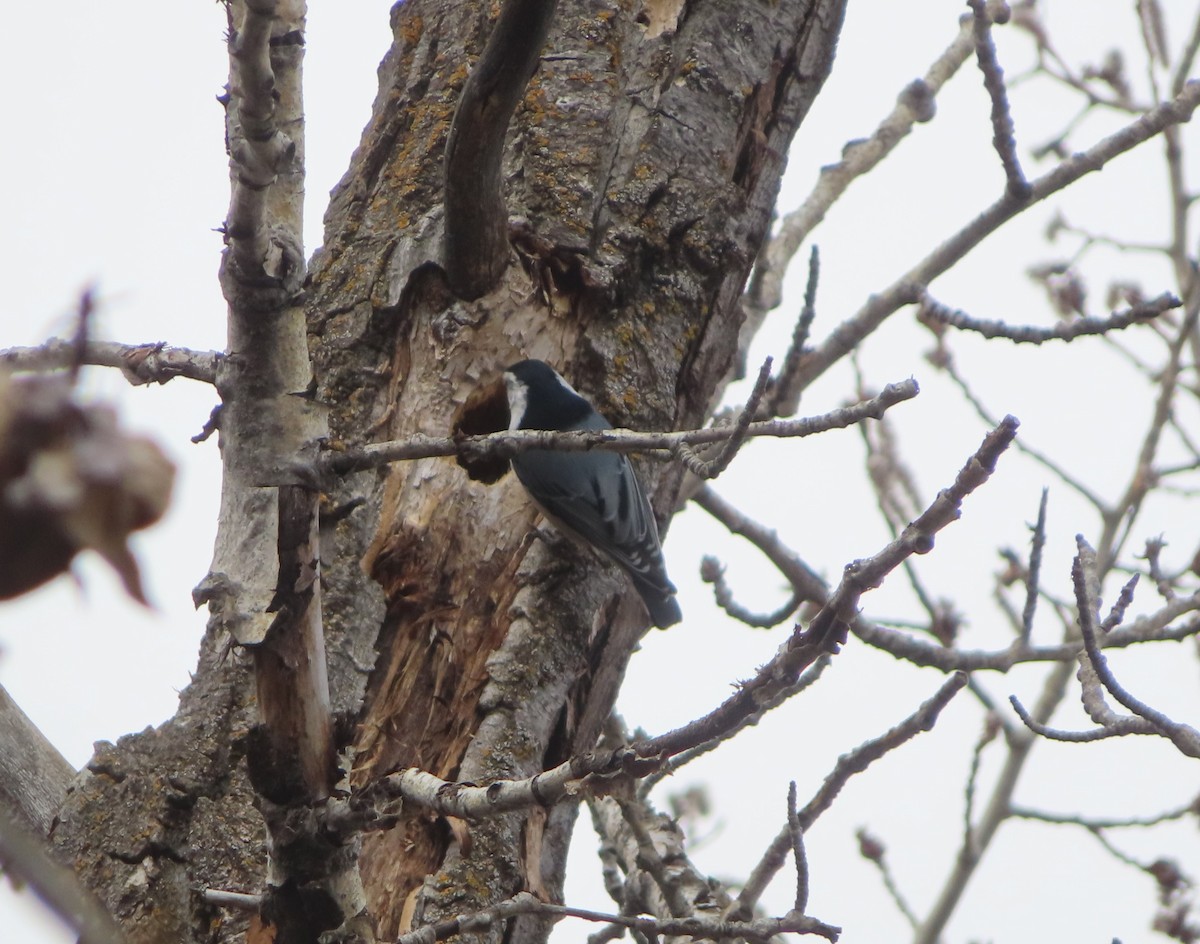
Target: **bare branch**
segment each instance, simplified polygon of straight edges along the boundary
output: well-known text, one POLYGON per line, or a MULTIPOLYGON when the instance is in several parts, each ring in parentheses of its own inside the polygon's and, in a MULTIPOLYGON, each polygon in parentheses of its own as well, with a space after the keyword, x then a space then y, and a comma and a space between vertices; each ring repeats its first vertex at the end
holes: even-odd
POLYGON ((1019 641, 1021 645, 1028 645, 1032 632, 1033 622, 1036 612, 1042 555, 1046 539, 1046 520, 1048 500, 1048 489, 1043 488, 1039 508, 1038 517, 1034 528, 1026 580, 1026 599, 1022 614, 1021 630, 1019 641))
POLYGON ((1134 573, 1123 586, 1109 613, 1099 625, 1101 633, 1108 633, 1122 623, 1126 611, 1133 601, 1135 589, 1140 579, 1140 574, 1134 573))
POLYGON ((1178 95, 1188 81, 1197 53, 1200 49, 1200 12, 1198 12, 1188 39, 1183 50, 1172 81, 1172 94, 1178 95))
POLYGON ((222 356, 219 352, 194 350, 167 346, 163 341, 131 346, 114 342, 89 341, 81 348, 72 341, 55 338, 34 347, 17 347, 0 350, 0 366, 16 372, 67 369, 79 364, 119 368, 130 384, 165 383, 178 376, 211 384, 215 383, 217 367, 222 356))
POLYGON ((808 866, 804 846, 804 828, 800 823, 796 807, 797 790, 795 781, 790 781, 787 802, 787 827, 790 837, 796 873, 796 889, 793 910, 801 914, 805 913, 809 894, 809 883, 808 866))
POLYGON ((742 938, 765 940, 782 933, 813 934, 835 942, 841 933, 838 928, 793 912, 783 917, 742 922, 703 917, 690 917, 679 919, 661 919, 611 914, 542 902, 528 892, 522 892, 510 899, 471 915, 462 916, 401 935, 395 944, 431 944, 457 935, 489 930, 499 923, 520 915, 537 915, 553 917, 572 917, 594 922, 606 923, 642 932, 653 937, 664 936, 723 939, 742 938))
MULTIPOLYGON (((1016 448, 1042 465, 1094 506, 1102 516, 1109 514, 1109 507, 1100 496, 1087 487, 1081 480, 1074 476, 1047 454, 1024 440, 1016 442, 1016 448)), ((994 425, 996 420, 972 389, 958 370, 948 352, 944 348, 937 351, 935 355, 935 366, 944 371, 959 389, 967 402, 987 425, 994 425)))
POLYGON ((363 822, 390 827, 393 823, 382 819, 368 808, 373 792, 415 803, 441 814, 468 820, 482 819, 505 812, 536 807, 549 807, 565 798, 579 794, 588 778, 621 775, 637 777, 657 769, 659 758, 646 759, 636 744, 611 750, 599 750, 577 755, 557 766, 527 778, 516 780, 497 780, 485 785, 451 782, 416 768, 407 768, 388 775, 374 785, 371 792, 346 804, 332 802, 328 804, 329 822, 341 833, 350 834, 363 822))
POLYGON ((660 768, 644 777, 638 794, 645 796, 658 782, 676 772, 688 763, 710 752, 746 728, 756 725, 766 712, 810 687, 819 679, 833 659, 827 652, 803 672, 795 684, 782 689, 774 699, 763 706, 761 710, 747 717, 744 721, 718 737, 700 744, 668 759, 660 768))
POLYGON ((252 652, 259 723, 249 732, 248 771, 268 834, 269 872, 262 912, 271 917, 280 941, 309 933, 310 908, 334 909, 346 918, 366 909, 355 844, 341 849, 314 833, 321 821, 312 806, 331 794, 336 770, 320 591, 319 496, 309 473, 327 433, 326 413, 306 395, 314 385, 301 293, 305 264, 302 240, 304 187, 302 74, 305 5, 274 0, 233 0, 228 7, 230 80, 226 119, 232 189, 219 279, 228 307, 228 353, 219 364, 223 480, 216 546, 210 572, 192 596, 209 608, 209 633, 225 633, 252 652))
POLYGON ((769 410, 772 416, 793 416, 799 406, 799 391, 796 385, 796 377, 815 317, 816 295, 820 271, 820 259, 818 247, 813 245, 810 252, 808 276, 802 310, 794 328, 791 342, 778 377, 773 380, 769 400, 769 410))
POLYGON ((886 116, 869 138, 848 143, 843 150, 841 160, 823 167, 817 184, 801 206, 784 216, 776 233, 760 255, 761 277, 756 280, 754 297, 749 300, 760 315, 778 306, 782 298, 782 282, 789 264, 803 242, 854 180, 866 174, 888 156, 912 130, 914 125, 932 120, 936 110, 936 96, 970 56, 974 45, 971 18, 963 17, 957 37, 928 69, 924 77, 914 81, 902 91, 892 112, 886 116))
MULTIPOLYGON (((967 0, 972 11, 975 46, 978 64, 984 78, 984 85, 992 101, 991 119, 994 131, 993 144, 1001 160, 1007 182, 1007 193, 1015 199, 1023 200, 1029 196, 1030 187, 1020 166, 1015 139, 1015 132, 1002 71, 991 34, 992 17, 989 13, 985 0, 967 0)), ((1009 15, 1007 8, 1003 8, 1002 18, 995 17, 996 22, 1007 22, 1009 15)))
POLYGON ((1029 325, 1012 325, 1004 321, 977 319, 960 310, 953 309, 938 302, 927 293, 922 294, 918 311, 918 320, 929 326, 945 326, 978 333, 989 339, 1003 338, 1015 343, 1041 344, 1053 340, 1069 341, 1082 336, 1102 335, 1150 320, 1169 310, 1181 307, 1183 302, 1171 293, 1164 293, 1152 299, 1113 314, 1106 318, 1082 317, 1059 322, 1052 327, 1041 327, 1029 325))
MULTIPOLYGON (((734 435, 736 427, 717 427, 681 432, 639 432, 617 429, 580 432, 561 432, 537 430, 506 431, 479 436, 439 437, 416 435, 400 441, 371 444, 360 449, 327 453, 321 460, 321 468, 335 474, 346 474, 395 462, 427 457, 460 455, 470 458, 491 455, 507 458, 530 449, 553 449, 565 451, 586 451, 600 449, 622 452, 675 449, 679 443, 694 445, 724 441, 734 435)), ((889 384, 876 398, 816 417, 797 420, 779 420, 750 423, 745 437, 801 437, 848 426, 868 418, 877 418, 893 405, 915 397, 920 389, 912 379, 896 384, 889 384)))
POLYGON ((1136 698, 1118 683, 1097 643, 1096 554, 1080 534, 1076 539, 1078 550, 1072 570, 1079 610, 1079 622, 1088 661, 1102 685, 1121 704, 1135 715, 1151 724, 1163 736, 1171 740, 1181 752, 1188 756, 1200 758, 1200 732, 1188 725, 1173 721, 1164 714, 1136 698))
MULTIPOLYGON (((1160 536, 1147 538, 1143 557, 1146 561, 1150 577, 1154 582, 1159 595, 1168 602, 1175 599, 1177 595, 1171 581, 1163 573, 1160 560, 1161 551, 1166 547, 1166 541, 1160 536)), ((1105 627, 1106 631, 1113 627, 1105 627)))
POLYGON ((1200 810, 1198 800, 1194 798, 1187 803, 1173 809, 1148 817, 1121 817, 1107 818, 1089 817, 1078 814, 1058 814, 1015 805, 1011 809, 1011 816, 1047 823, 1077 825, 1090 830, 1150 827, 1196 815, 1200 810))
MULTIPOLYGON (((1152 416, 1146 426, 1146 432, 1126 489, 1116 504, 1104 516, 1104 525, 1099 544, 1103 559, 1097 563, 1100 572, 1105 572, 1118 555, 1132 533, 1133 526, 1154 483, 1154 465, 1169 418, 1172 414, 1176 391, 1179 385, 1184 350, 1194 337, 1197 323, 1200 319, 1200 304, 1192 300, 1174 338, 1170 341, 1169 356, 1158 377, 1158 391, 1152 416)), ((1200 80, 1189 83, 1189 87, 1200 87, 1200 80)))
POLYGON ((555 0, 505 0, 487 43, 464 86, 446 142, 444 177, 445 227, 443 262, 451 292, 467 301, 478 298, 495 286, 508 264, 509 250, 507 211, 502 191, 501 164, 506 129, 538 62, 556 6, 555 0))
MULTIPOLYGON (((1031 646, 1018 640, 1011 646, 995 651, 961 649, 922 640, 859 616, 850 624, 854 634, 866 643, 919 666, 933 667, 945 672, 990 670, 1006 672, 1015 665, 1028 662, 1061 662, 1074 659, 1080 651, 1081 642, 1069 642, 1048 646, 1031 646)), ((829 589, 817 573, 780 541, 777 534, 743 515, 715 492, 704 487, 692 499, 734 533, 746 537, 777 566, 801 598, 823 604, 829 599, 829 589)), ((1180 617, 1200 609, 1200 590, 1185 597, 1179 597, 1154 613, 1139 617, 1131 623, 1111 631, 1101 642, 1105 649, 1122 648, 1147 642, 1185 639, 1200 634, 1200 618, 1172 626, 1180 617)))
MULTIPOLYGON (((825 779, 820 789, 797 815, 799 826, 805 830, 810 829, 820 815, 827 810, 852 776, 866 770, 872 763, 922 732, 932 729, 941 711, 966 684, 968 678, 962 673, 956 673, 942 684, 938 691, 912 714, 880 736, 839 757, 834 769, 825 779)), ((784 863, 791 848, 791 830, 785 826, 775 838, 751 873, 738 899, 736 914, 749 914, 767 886, 784 863)))
POLYGON ((1113 159, 1135 148, 1169 127, 1188 121, 1200 102, 1200 79, 1187 82, 1179 96, 1150 110, 1119 131, 1102 140, 1088 150, 1072 155, 1046 174, 1032 182, 1029 198, 1022 201, 1005 194, 885 290, 873 294, 859 312, 837 327, 820 347, 806 356, 800 374, 802 385, 806 386, 833 364, 858 346, 860 342, 900 308, 918 301, 929 284, 964 257, 989 235, 1018 214, 1079 180, 1086 175, 1100 170, 1113 159))
MULTIPOLYGON (((683 884, 673 873, 659 853, 647 823, 652 827, 665 825, 661 819, 655 824, 656 815, 644 801, 631 801, 613 796, 626 828, 636 843, 636 860, 640 868, 650 875, 672 917, 683 918, 692 914, 694 910, 684 891, 683 884)), ((668 848, 667 854, 680 850, 668 848)), ((683 845, 676 839, 671 845, 683 845)))
MULTIPOLYGON (((991 793, 971 831, 969 843, 962 846, 936 899, 925 919, 919 925, 914 936, 914 944, 936 944, 941 938, 947 923, 961 899, 980 859, 1008 814, 1011 799, 1035 739, 1031 736, 1014 736, 1007 740, 1008 754, 1000 770, 991 793)), ((1047 673, 1034 714, 1040 720, 1046 720, 1063 698, 1070 678, 1070 664, 1061 661, 1047 673)))
POLYGON ((796 554, 781 541, 777 532, 749 518, 708 486, 703 486, 690 499, 728 529, 733 534, 743 537, 764 554, 791 585, 798 601, 813 600, 822 604, 827 600, 829 591, 821 577, 798 558, 796 554))
POLYGON ((231 910, 257 912, 261 906, 263 899, 261 895, 218 889, 207 888, 202 891, 202 896, 206 902, 231 910))
MULTIPOLYGON (((931 643, 860 618, 851 625, 855 635, 866 643, 919 666, 935 667, 944 671, 969 671, 992 670, 1004 672, 1017 664, 1027 662, 1060 662, 1077 657, 1081 643, 1072 642, 1049 646, 1014 646, 994 651, 957 649, 931 643)), ((1173 628, 1171 624, 1180 616, 1200 609, 1200 591, 1165 606, 1154 614, 1140 617, 1131 624, 1113 631, 1102 641, 1103 649, 1115 649, 1152 641, 1181 640, 1200 634, 1200 619, 1193 619, 1173 628)))
POLYGON ((836 652, 855 618, 862 594, 880 585, 887 575, 913 554, 926 553, 933 548, 936 533, 959 517, 962 500, 986 481, 1002 453, 1016 435, 1018 420, 1009 416, 991 433, 959 473, 952 487, 942 490, 932 504, 895 540, 875 556, 856 561, 846 567, 842 581, 804 632, 799 626, 778 654, 726 701, 707 715, 678 729, 637 745, 643 756, 661 753, 673 754, 718 735, 760 709, 781 688, 794 683, 800 672, 825 651, 836 652))
POLYGON ((724 568, 716 558, 707 555, 701 562, 701 580, 713 586, 714 600, 718 606, 732 618, 754 628, 771 628, 778 625, 795 612, 801 601, 799 596, 793 593, 789 600, 774 612, 763 615, 753 613, 737 602, 725 578, 724 568))
POLYGON ((1158 733, 1150 723, 1140 718, 1118 718, 1101 727, 1084 731, 1071 731, 1063 729, 1052 728, 1035 720, 1015 696, 1010 696, 1009 701, 1023 723, 1036 734, 1051 740, 1073 743, 1085 743, 1115 737, 1138 734, 1145 735, 1158 733))
POLYGON ((972 751, 972 757, 964 792, 965 797, 963 817, 963 834, 962 847, 973 851, 976 847, 974 839, 974 820, 976 789, 983 751, 994 740, 1001 727, 997 716, 989 712, 985 719, 983 730, 972 751))

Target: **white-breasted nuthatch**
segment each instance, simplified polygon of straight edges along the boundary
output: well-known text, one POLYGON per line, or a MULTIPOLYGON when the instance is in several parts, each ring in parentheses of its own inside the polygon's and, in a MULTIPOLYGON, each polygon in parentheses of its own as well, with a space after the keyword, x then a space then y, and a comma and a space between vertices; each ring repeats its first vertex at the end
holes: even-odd
MULTIPOLYGON (((667 577, 655 517, 627 455, 603 450, 576 452, 535 449, 518 453, 511 462, 517 477, 546 517, 563 531, 582 540, 619 564, 629 574, 655 625, 663 629, 683 619, 673 585, 667 577)), ((596 430, 613 428, 556 370, 540 360, 524 360, 509 367, 504 374, 510 417, 510 429, 567 430, 596 430)))

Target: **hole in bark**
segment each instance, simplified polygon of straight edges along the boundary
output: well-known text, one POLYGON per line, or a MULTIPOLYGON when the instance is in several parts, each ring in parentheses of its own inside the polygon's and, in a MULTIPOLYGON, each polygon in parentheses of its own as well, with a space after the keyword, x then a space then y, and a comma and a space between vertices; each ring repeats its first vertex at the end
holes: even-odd
MULTIPOLYGON (((507 429, 509 424, 508 404, 502 380, 498 379, 476 388, 456 413, 452 427, 452 435, 481 435, 507 429)), ((493 484, 505 475, 509 468, 509 460, 491 456, 480 459, 469 459, 459 455, 456 460, 472 480, 493 484)))

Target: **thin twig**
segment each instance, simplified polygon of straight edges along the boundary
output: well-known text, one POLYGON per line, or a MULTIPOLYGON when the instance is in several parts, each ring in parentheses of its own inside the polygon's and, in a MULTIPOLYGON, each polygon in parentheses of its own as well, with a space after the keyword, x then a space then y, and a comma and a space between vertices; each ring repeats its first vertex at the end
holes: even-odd
POLYGON ((727 468, 745 441, 752 422, 758 411, 759 406, 766 391, 771 372, 772 358, 768 357, 762 366, 756 382, 746 403, 717 454, 710 459, 702 459, 686 442, 680 441, 672 451, 692 473, 705 480, 714 480, 727 468))
POLYGON ((1103 829, 1132 828, 1150 827, 1200 814, 1200 801, 1193 797, 1188 803, 1152 816, 1144 817, 1121 817, 1105 818, 1089 817, 1077 814, 1053 813, 1016 805, 1011 808, 1011 816, 1048 823, 1077 825, 1090 830, 1103 829))
MULTIPOLYGON (((1081 648, 1081 643, 1072 641, 1056 645, 1023 647, 1016 645, 993 651, 959 649, 930 643, 861 618, 851 624, 855 635, 865 643, 919 666, 937 668, 943 671, 977 671, 984 670, 1007 671, 1017 664, 1032 662, 1059 662, 1076 658, 1081 648)), ((1176 626, 1170 625, 1180 616, 1200 609, 1200 590, 1112 632, 1103 641, 1103 649, 1117 649, 1148 642, 1186 639, 1200 634, 1200 619, 1193 619, 1176 626)))
POLYGON ((1027 595, 1022 613, 1021 632, 1018 640, 1021 645, 1028 645, 1031 635, 1037 604, 1041 562, 1046 539, 1046 521, 1048 501, 1048 489, 1043 488, 1039 505, 1038 517, 1034 528, 1026 579, 1027 595))
POLYGON ((977 319, 964 312, 941 304, 926 292, 922 295, 917 319, 928 325, 946 326, 977 333, 988 339, 1004 338, 1014 343, 1040 344, 1053 340, 1069 342, 1077 337, 1102 335, 1134 325, 1143 323, 1183 304, 1178 297, 1166 292, 1154 298, 1113 314, 1106 318, 1082 317, 1060 322, 1051 327, 1041 327, 1029 325, 1012 325, 1004 321, 977 319))
POLYGON ((984 84, 992 103, 991 118, 993 129, 993 144, 1002 163, 1006 178, 1008 194, 1015 199, 1024 200, 1030 195, 1030 185, 1025 178, 1018 159, 1014 128, 1004 80, 1003 70, 1000 66, 991 32, 992 18, 989 14, 985 0, 968 0, 968 6, 972 9, 975 47, 978 64, 984 78, 984 84))
POLYGON ((769 411, 772 416, 793 416, 799 407, 799 392, 796 385, 796 378, 815 318, 815 303, 820 271, 820 259, 818 247, 813 245, 810 252, 808 275, 803 306, 793 331, 793 335, 779 374, 772 382, 769 400, 769 411))
POLYGON ((701 580, 713 586, 714 600, 720 608, 731 617, 748 626, 755 628, 774 628, 795 612, 801 601, 800 596, 793 592, 789 600, 773 612, 766 614, 756 614, 739 604, 725 578, 725 571, 717 559, 707 555, 701 562, 701 580))
POLYGON ((1169 127, 1188 121, 1200 102, 1200 80, 1192 80, 1185 85, 1179 96, 1148 111, 1122 129, 1102 140, 1092 147, 1061 162, 1051 171, 1032 182, 1028 200, 1018 200, 1006 194, 982 212, 886 289, 873 294, 856 314, 833 330, 822 345, 805 356, 800 375, 801 386, 807 386, 833 364, 858 347, 862 339, 873 333, 886 319, 903 307, 919 300, 922 292, 939 276, 956 264, 988 236, 1017 215, 1089 174, 1098 171, 1115 158, 1137 147, 1169 127))
POLYGON ((777 532, 755 521, 743 513, 708 486, 704 486, 692 496, 692 501, 707 512, 733 534, 743 537, 767 557, 789 583, 798 601, 811 600, 823 604, 828 598, 829 589, 819 575, 798 558, 794 551, 784 545, 777 532))
MULTIPOLYGON (((799 208, 783 216, 777 232, 760 253, 761 278, 757 279, 753 297, 747 300, 755 310, 766 313, 781 303, 783 279, 790 262, 808 236, 852 183, 869 172, 889 155, 910 133, 915 125, 932 120, 936 113, 936 97, 940 91, 965 63, 973 48, 972 24, 969 17, 963 17, 957 36, 929 68, 923 77, 915 80, 901 92, 893 109, 866 140, 856 140, 844 148, 840 159, 822 167, 817 183, 799 208)), ((797 396, 801 386, 796 385, 797 396)))
POLYGON ((856 834, 859 844, 860 854, 869 861, 874 863, 893 902, 914 931, 918 926, 919 920, 900 890, 886 859, 886 850, 882 842, 870 834, 864 829, 860 828, 856 834))
MULTIPOLYGON (((1105 516, 1109 511, 1109 507, 1103 499, 1046 454, 1023 439, 1016 443, 1017 449, 1043 466, 1095 507, 1098 513, 1105 516)), ((972 390, 949 357, 940 357, 936 366, 943 370, 960 391, 967 402, 985 423, 993 426, 996 421, 994 417, 972 390)))
POLYGON ((651 936, 676 936, 724 939, 744 937, 757 940, 765 940, 782 933, 813 934, 834 942, 838 939, 841 929, 802 915, 791 913, 780 918, 760 919, 752 921, 727 921, 716 918, 690 917, 679 919, 659 919, 642 916, 616 915, 543 902, 528 892, 522 892, 510 899, 471 915, 461 916, 402 935, 396 940, 396 944, 428 944, 475 931, 485 931, 510 918, 529 914, 553 917, 572 917, 589 921, 606 923, 643 932, 651 936))
POLYGON ((990 713, 986 716, 983 729, 972 751, 971 763, 964 791, 965 797, 963 820, 963 849, 975 850, 974 829, 973 823, 976 787, 984 749, 993 741, 1000 729, 1000 725, 995 715, 990 713))
POLYGON ((708 739, 756 711, 781 688, 791 684, 823 651, 837 652, 856 616, 862 594, 880 585, 889 573, 914 554, 924 554, 933 549, 936 533, 960 517, 962 501, 988 480, 1000 456, 1016 436, 1018 421, 1010 416, 986 436, 982 445, 960 471, 953 485, 940 491, 935 501, 883 550, 873 556, 853 562, 845 568, 843 579, 805 631, 799 627, 778 653, 759 673, 708 715, 638 746, 643 753, 656 752, 674 753, 708 739))
POLYGON ((1117 719, 1107 725, 1082 731, 1072 731, 1049 727, 1035 720, 1014 694, 1008 699, 1021 721, 1034 733, 1049 740, 1071 743, 1086 743, 1114 737, 1120 737, 1128 735, 1149 735, 1158 733, 1153 726, 1141 718, 1131 718, 1117 719))
MULTIPOLYGON (((967 677, 962 673, 955 673, 941 685, 938 691, 912 714, 880 736, 863 744, 839 758, 832 772, 827 776, 815 795, 796 815, 801 828, 808 831, 823 812, 827 810, 852 776, 866 770, 872 763, 924 731, 931 730, 944 707, 966 685, 967 677)), ((752 871, 738 898, 734 914, 750 914, 767 886, 785 862, 791 847, 790 829, 785 826, 773 840, 759 862, 752 871)))
POLYGON ((795 912, 802 914, 806 911, 809 892, 809 883, 808 866, 804 846, 804 829, 800 823, 796 807, 797 790, 795 781, 790 781, 787 802, 787 827, 790 837, 796 872, 796 890, 793 907, 795 912))
POLYGON ((1136 698, 1118 683, 1097 643, 1096 592, 1096 554, 1080 534, 1077 538, 1078 551, 1072 570, 1079 609, 1079 623, 1088 660, 1099 681, 1112 696, 1129 711, 1153 725, 1162 736, 1172 741, 1181 752, 1188 756, 1200 758, 1200 732, 1188 725, 1174 721, 1161 712, 1136 698))
POLYGON ((1171 582, 1163 573, 1160 559, 1162 551, 1167 545, 1162 535, 1146 539, 1145 550, 1143 556, 1146 561, 1150 577, 1154 581, 1159 595, 1168 602, 1175 599, 1177 595, 1171 582))
POLYGON ((1133 601, 1135 589, 1140 579, 1140 574, 1134 573, 1123 586, 1109 613, 1099 625, 1100 633, 1107 633, 1122 623, 1126 611, 1133 601))
POLYGON ((1200 12, 1198 12, 1188 39, 1183 50, 1172 81, 1172 94, 1178 95, 1188 80, 1191 72, 1192 65, 1200 48, 1200 12))

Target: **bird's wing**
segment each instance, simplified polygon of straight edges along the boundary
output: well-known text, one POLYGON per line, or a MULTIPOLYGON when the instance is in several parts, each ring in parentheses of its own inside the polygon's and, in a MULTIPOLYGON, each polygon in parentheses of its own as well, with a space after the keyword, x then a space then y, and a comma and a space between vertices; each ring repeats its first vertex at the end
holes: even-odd
POLYGON ((518 477, 545 512, 590 543, 607 552, 625 566, 641 570, 645 564, 637 559, 636 550, 649 542, 652 547, 657 546, 657 532, 645 497, 626 457, 615 453, 598 451, 587 455, 586 474, 579 471, 579 462, 586 454, 537 450, 519 455, 513 462, 518 477))

